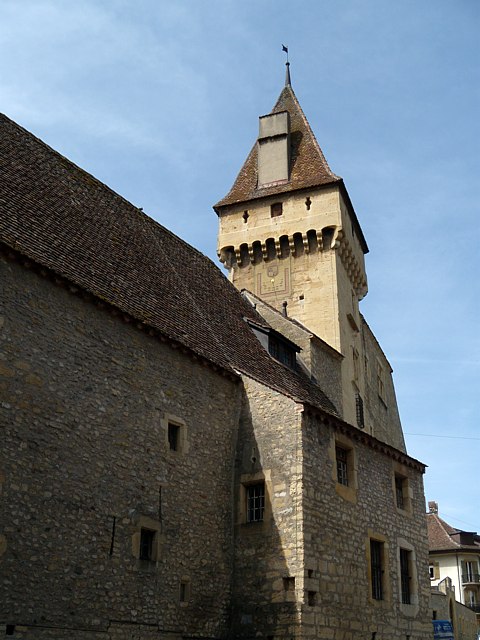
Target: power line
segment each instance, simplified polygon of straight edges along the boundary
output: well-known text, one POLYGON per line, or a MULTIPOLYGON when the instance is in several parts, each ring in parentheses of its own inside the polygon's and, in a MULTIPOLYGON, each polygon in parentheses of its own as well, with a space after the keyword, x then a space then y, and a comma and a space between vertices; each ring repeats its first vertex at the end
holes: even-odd
POLYGON ((437 438, 461 439, 468 440, 480 440, 480 438, 476 437, 462 436, 454 436, 435 434, 414 433, 404 432, 405 435, 419 436, 437 438))
POLYGON ((443 514, 442 512, 442 516, 444 515, 448 518, 452 520, 455 520, 464 524, 471 525, 469 526, 477 527, 473 523, 461 520, 461 519, 455 517, 448 514, 443 514))

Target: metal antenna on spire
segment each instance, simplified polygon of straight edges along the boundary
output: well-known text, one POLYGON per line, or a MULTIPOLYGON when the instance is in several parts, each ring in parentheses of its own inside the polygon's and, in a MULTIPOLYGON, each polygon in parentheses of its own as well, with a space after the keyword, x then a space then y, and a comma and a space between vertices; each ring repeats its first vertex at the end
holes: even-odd
POLYGON ((282 44, 282 51, 286 53, 287 58, 286 63, 286 73, 285 86, 291 86, 290 69, 289 70, 290 65, 288 57, 288 46, 286 46, 282 44))

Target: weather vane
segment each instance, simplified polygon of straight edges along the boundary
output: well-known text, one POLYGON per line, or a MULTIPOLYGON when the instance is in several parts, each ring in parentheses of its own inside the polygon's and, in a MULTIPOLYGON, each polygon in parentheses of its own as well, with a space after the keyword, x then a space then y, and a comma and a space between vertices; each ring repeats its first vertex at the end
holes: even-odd
POLYGON ((288 46, 286 46, 282 44, 282 51, 286 53, 287 58, 286 63, 286 71, 285 86, 291 86, 290 68, 289 70, 290 65, 288 57, 288 46))

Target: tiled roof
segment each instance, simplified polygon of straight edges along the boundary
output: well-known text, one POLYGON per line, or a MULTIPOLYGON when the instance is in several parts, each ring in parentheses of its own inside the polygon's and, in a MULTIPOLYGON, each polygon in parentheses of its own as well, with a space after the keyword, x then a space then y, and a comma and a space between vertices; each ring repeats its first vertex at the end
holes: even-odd
MULTIPOLYGON (((480 554, 480 542, 477 542, 473 545, 460 544, 459 542, 452 538, 452 534, 460 533, 461 531, 452 527, 435 513, 427 513, 427 522, 429 549, 431 551, 467 550, 477 550, 480 554)), ((478 540, 478 535, 474 537, 478 540)))
POLYGON ((291 168, 290 179, 286 184, 257 189, 257 144, 256 142, 236 179, 231 191, 215 205, 215 209, 223 206, 276 194, 285 193, 300 189, 336 183, 342 183, 342 179, 333 173, 330 168, 290 85, 286 85, 282 91, 271 113, 288 111, 290 115, 291 147, 291 168))
POLYGON ((265 325, 263 320, 210 260, 97 180, 4 116, 0 114, 0 242, 149 326, 215 364, 231 372, 243 373, 290 397, 335 414, 335 408, 322 391, 300 372, 296 373, 274 360, 260 345, 243 318, 265 325))

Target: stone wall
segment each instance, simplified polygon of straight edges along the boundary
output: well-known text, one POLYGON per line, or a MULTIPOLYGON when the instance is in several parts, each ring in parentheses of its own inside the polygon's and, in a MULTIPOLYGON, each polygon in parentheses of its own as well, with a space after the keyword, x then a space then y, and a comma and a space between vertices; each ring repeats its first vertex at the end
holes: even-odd
POLYGON ((387 442, 402 451, 406 450, 399 414, 392 374, 392 368, 370 328, 362 317, 361 322, 361 330, 363 361, 360 365, 364 368, 365 391, 364 405, 366 426, 370 433, 383 442, 387 442))
POLYGON ((242 396, 240 383, 223 376, 89 302, 13 262, 0 261, 2 288, 0 331, 0 414, 3 433, 0 466, 2 506, 0 516, 0 618, 13 636, 25 638, 162 638, 170 636, 225 637, 229 628, 233 555, 233 461, 242 396), (152 560, 138 559, 141 527, 154 532, 152 560), (168 440, 168 420, 180 428, 179 450, 171 450, 168 440))
POLYGON ((475 612, 459 602, 455 601, 455 589, 447 588, 444 580, 438 589, 432 589, 431 596, 431 600, 432 618, 439 620, 449 620, 452 624, 454 632, 455 640, 475 640, 479 629, 477 623, 477 618, 475 612))
POLYGON ((301 348, 298 358, 323 391, 333 403, 340 416, 342 409, 342 379, 341 374, 342 358, 341 354, 315 335, 311 331, 289 317, 285 317, 278 311, 269 305, 245 292, 244 294, 255 307, 258 313, 276 330, 284 335, 301 348))
POLYGON ((356 429, 335 427, 333 423, 306 415, 304 419, 303 525, 305 542, 304 604, 302 610, 304 637, 349 640, 355 638, 370 638, 375 631, 377 640, 431 638, 432 632, 429 611, 428 551, 422 474, 416 465, 402 464, 403 472, 408 478, 411 499, 406 510, 399 510, 396 505, 393 478, 400 462, 389 455, 390 449, 383 448, 356 429), (382 541, 384 550, 383 597, 379 600, 372 598, 370 552, 370 539, 382 541), (413 563, 411 574, 412 596, 411 604, 401 605, 399 565, 399 547, 411 551, 413 563), (347 450, 349 455, 348 486, 338 484, 335 448, 336 444, 347 450))
POLYGON ((302 466, 300 406, 291 400, 244 376, 244 384, 246 393, 238 439, 236 484, 237 492, 237 511, 235 531, 234 618, 234 636, 238 638, 272 637, 279 638, 290 638, 301 635, 299 627, 298 577, 303 571, 302 493, 301 488, 302 466), (248 522, 245 513, 245 487, 264 480, 266 496, 264 520, 260 522, 248 522))

